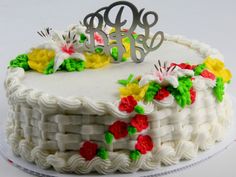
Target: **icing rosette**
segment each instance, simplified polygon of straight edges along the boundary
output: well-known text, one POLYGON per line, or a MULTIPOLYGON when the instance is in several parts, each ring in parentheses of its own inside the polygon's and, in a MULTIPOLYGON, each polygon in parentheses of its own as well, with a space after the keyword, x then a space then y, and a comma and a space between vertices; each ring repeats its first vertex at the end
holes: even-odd
POLYGON ((137 139, 137 144, 136 142, 135 149, 138 150, 141 154, 145 154, 149 151, 153 151, 152 150, 154 146, 153 141, 152 143, 152 138, 148 135, 139 135, 137 139))
POLYGON ((79 150, 79 154, 87 161, 90 161, 97 156, 104 160, 108 159, 108 152, 104 147, 100 147, 100 149, 97 144, 93 142, 89 141, 85 141, 82 146, 79 150))

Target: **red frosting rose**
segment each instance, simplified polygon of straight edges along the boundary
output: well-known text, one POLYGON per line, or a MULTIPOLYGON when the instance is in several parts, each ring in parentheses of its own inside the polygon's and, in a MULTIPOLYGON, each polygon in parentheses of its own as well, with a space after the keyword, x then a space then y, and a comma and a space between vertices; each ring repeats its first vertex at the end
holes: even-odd
POLYGON ((119 110, 122 111, 126 111, 127 113, 131 113, 134 109, 134 108, 137 104, 137 102, 134 98, 133 96, 129 96, 127 97, 123 97, 120 102, 119 106, 119 110))
POLYGON ((142 115, 138 114, 136 116, 131 119, 131 123, 130 124, 137 129, 138 132, 140 132, 148 127, 148 117, 146 115, 142 115))
POLYGON ((191 65, 186 63, 176 64, 177 63, 172 63, 171 66, 177 66, 181 68, 182 69, 186 69, 193 70, 193 67, 195 67, 191 65))
POLYGON ((81 156, 85 158, 87 160, 91 160, 96 156, 98 145, 89 141, 85 141, 87 142, 84 142, 83 146, 81 147, 79 151, 81 156))
POLYGON ((159 101, 160 101, 169 96, 170 95, 169 91, 164 88, 163 88, 159 90, 155 96, 155 99, 159 101))
POLYGON ((126 122, 118 121, 116 121, 116 122, 112 124, 109 128, 109 132, 113 134, 115 138, 115 139, 119 139, 127 136, 128 134, 128 129, 127 131, 128 126, 126 122))
POLYGON ((204 70, 201 74, 202 77, 207 78, 213 80, 217 79, 216 78, 215 75, 207 70, 204 70))
POLYGON ((147 135, 143 136, 144 135, 139 135, 137 141, 136 145, 135 146, 136 150, 137 150, 142 154, 146 154, 147 152, 152 150, 153 148, 153 143, 151 137, 147 135))
POLYGON ((194 101, 195 103, 196 97, 196 92, 193 88, 193 86, 190 90, 191 101, 193 105, 194 101))

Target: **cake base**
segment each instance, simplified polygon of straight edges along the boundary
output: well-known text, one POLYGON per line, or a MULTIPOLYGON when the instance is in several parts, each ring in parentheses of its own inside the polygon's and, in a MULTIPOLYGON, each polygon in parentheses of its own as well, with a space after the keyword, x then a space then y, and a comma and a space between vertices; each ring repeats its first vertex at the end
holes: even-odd
MULTIPOLYGON (((197 157, 191 160, 187 161, 181 161, 179 164, 175 165, 162 167, 158 169, 150 171, 140 171, 135 173, 127 174, 116 173, 108 176, 116 176, 114 177, 124 176, 128 177, 135 176, 146 176, 144 177, 153 176, 162 176, 173 173, 181 171, 199 164, 209 159, 222 152, 230 146, 234 142, 235 138, 236 128, 236 124, 233 116, 232 124, 223 141, 218 143, 209 150, 205 151, 199 153, 197 157)), ((5 159, 14 166, 25 172, 36 176, 55 177, 72 177, 81 176, 85 177, 90 176, 96 176, 100 175, 96 173, 92 173, 88 175, 65 174, 61 174, 55 171, 51 170, 43 170, 38 167, 34 164, 29 163, 25 161, 21 158, 14 155, 11 150, 10 146, 7 144, 5 134, 4 132, 6 125, 2 124, 0 124, 0 153, 3 157, 5 159)), ((236 105, 236 98, 232 98, 231 96, 233 104, 234 105, 236 105)))

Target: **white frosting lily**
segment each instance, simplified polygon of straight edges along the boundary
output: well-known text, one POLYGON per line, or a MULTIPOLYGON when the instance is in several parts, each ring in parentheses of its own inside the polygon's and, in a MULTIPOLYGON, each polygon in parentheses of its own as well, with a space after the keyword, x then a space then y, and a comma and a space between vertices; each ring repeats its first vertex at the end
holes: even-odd
POLYGON ((51 29, 47 28, 44 30, 40 32, 38 32, 39 35, 46 38, 49 42, 47 45, 51 46, 49 47, 55 50, 56 55, 54 61, 54 72, 58 70, 59 66, 60 67, 64 60, 70 57, 76 59, 80 60, 84 60, 84 55, 81 53, 82 49, 82 45, 78 42, 78 38, 77 33, 78 31, 75 26, 74 28, 70 27, 68 31, 67 31, 61 35, 57 32, 51 29))
POLYGON ((193 76, 194 74, 195 73, 191 70, 187 69, 183 69, 178 66, 179 65, 168 66, 167 68, 166 64, 167 66, 166 62, 163 67, 160 62, 159 60, 159 66, 158 68, 155 64, 156 70, 151 73, 152 74, 147 74, 142 77, 139 83, 139 84, 141 87, 147 84, 151 81, 155 81, 156 82, 162 86, 172 85, 175 88, 177 88, 179 84, 178 79, 179 77, 188 76, 193 76))

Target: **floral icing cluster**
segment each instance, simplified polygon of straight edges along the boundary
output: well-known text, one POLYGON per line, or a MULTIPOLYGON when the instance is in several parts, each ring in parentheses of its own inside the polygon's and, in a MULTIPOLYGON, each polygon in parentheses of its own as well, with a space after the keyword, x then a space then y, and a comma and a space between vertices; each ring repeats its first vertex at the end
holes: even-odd
MULTIPOLYGON (((139 135, 137 138, 135 146, 135 150, 131 151, 130 153, 130 157, 132 160, 136 160, 140 158, 141 154, 145 154, 148 152, 152 151, 153 147, 154 147, 152 139, 149 135, 142 135, 143 132, 148 129, 148 115, 136 114, 135 116, 131 118, 130 122, 126 122, 119 120, 110 125, 107 132, 105 132, 105 140, 107 144, 112 144, 115 138, 116 141, 126 137, 128 136, 132 136, 138 133, 139 135)), ((127 110, 130 109, 129 107, 127 110)))
MULTIPOLYGON (((112 123, 104 134, 104 140, 106 144, 110 145, 116 141, 125 141, 129 138, 136 139, 133 150, 130 151, 130 157, 133 161, 140 159, 141 156, 144 155, 153 150, 155 145, 152 138, 148 133, 149 125, 149 117, 150 111, 147 112, 145 105, 155 103, 164 103, 174 99, 181 108, 193 104, 196 100, 197 93, 193 85, 194 81, 199 78, 207 82, 209 82, 212 88, 218 102, 222 102, 223 100, 225 83, 226 84, 230 83, 232 76, 229 70, 225 68, 224 63, 218 59, 209 57, 207 57, 202 64, 197 65, 193 65, 186 63, 172 63, 169 65, 165 62, 163 65, 159 60, 157 65, 154 65, 155 69, 152 73, 135 77, 132 73, 127 79, 119 80, 118 83, 124 86, 120 88, 120 99, 117 105, 119 111, 129 114, 131 118, 123 120, 119 119, 112 123)), ((99 148, 97 144, 90 141, 85 141, 79 151, 80 155, 87 160, 91 160, 97 156, 105 160, 109 155, 108 151, 103 147, 99 148)), ((26 65, 22 62, 22 66, 29 70, 26 65)), ((24 55, 20 59, 23 61, 24 55)))
MULTIPOLYGON (((46 38, 48 42, 31 49, 30 51, 24 54, 19 55, 14 59, 10 60, 10 67, 14 68, 17 67, 21 67, 26 71, 30 70, 34 70, 38 72, 46 74, 50 74, 59 71, 66 71, 70 72, 75 71, 82 71, 87 68, 91 69, 100 68, 105 66, 112 62, 117 60, 119 51, 116 47, 111 48, 111 56, 106 55, 103 51, 102 47, 96 48, 94 53, 89 52, 84 49, 84 42, 89 41, 89 35, 85 32, 86 28, 82 25, 80 26, 76 25, 71 27, 66 31, 60 34, 48 28, 42 31, 38 32, 39 36, 46 38)), ((122 61, 127 61, 130 57, 130 40, 127 36, 122 39, 122 43, 126 51, 123 55, 122 61)), ((94 33, 94 37, 95 43, 99 46, 103 46, 104 42, 102 37, 99 33, 94 33)), ((104 27, 104 31, 108 36, 115 31, 111 28, 104 27)), ((133 33, 133 38, 137 38, 137 34, 133 33)), ((114 43, 114 41, 110 39, 109 43, 114 43)))
POLYGON ((130 158, 133 160, 138 160, 143 155, 153 150, 154 146, 153 140, 147 133, 149 126, 148 114, 145 109, 144 105, 149 103, 168 102, 169 99, 174 99, 181 108, 193 104, 196 100, 197 93, 193 85, 194 80, 198 77, 211 83, 214 95, 216 96, 218 102, 223 102, 224 88, 225 84, 229 83, 232 76, 229 70, 225 68, 224 63, 218 59, 207 57, 202 64, 197 65, 193 65, 186 63, 177 64, 172 62, 169 66, 165 61, 163 66, 159 60, 155 67, 155 71, 150 74, 135 77, 132 73, 127 79, 119 80, 118 83, 124 86, 120 88, 120 96, 121 98, 118 105, 118 109, 121 111, 134 116, 129 119, 129 121, 118 120, 109 126, 107 131, 105 133, 105 141, 107 144, 111 144, 115 141, 133 136, 137 137, 135 147, 134 145, 134 150, 130 151, 130 158))
MULTIPOLYGON (((177 64, 172 62, 169 66, 166 62, 163 65, 159 60, 157 65, 155 65, 155 69, 152 73, 141 76, 135 77, 131 74, 127 79, 117 81, 124 86, 120 88, 120 95, 121 99, 119 107, 119 111, 125 111, 129 113, 136 110, 137 103, 140 102, 149 103, 168 102, 174 98, 180 107, 184 108, 185 106, 193 104, 195 102, 197 93, 194 87, 193 88, 193 83, 196 77, 200 77, 207 80, 207 82, 211 82, 214 94, 219 102, 223 101, 224 92, 224 88, 225 84, 229 83, 232 77, 232 76, 229 70, 225 68, 224 63, 218 59, 209 57, 207 57, 202 64, 197 65, 193 65, 186 63, 177 64)), ((140 105, 138 109, 144 111, 140 105)))

